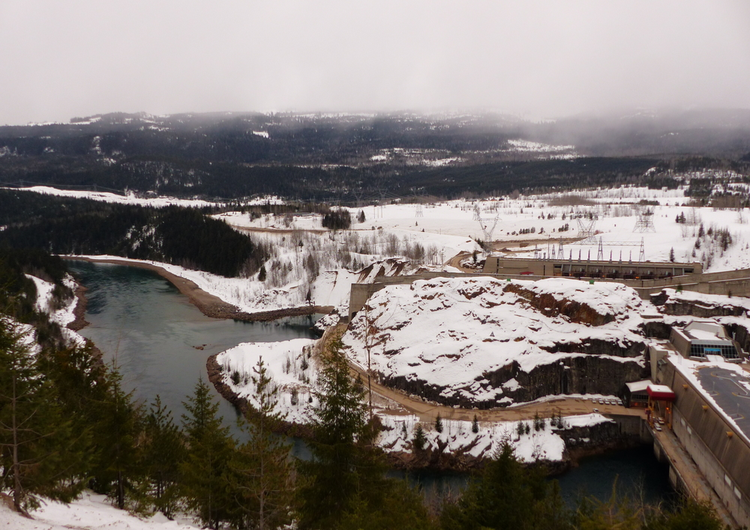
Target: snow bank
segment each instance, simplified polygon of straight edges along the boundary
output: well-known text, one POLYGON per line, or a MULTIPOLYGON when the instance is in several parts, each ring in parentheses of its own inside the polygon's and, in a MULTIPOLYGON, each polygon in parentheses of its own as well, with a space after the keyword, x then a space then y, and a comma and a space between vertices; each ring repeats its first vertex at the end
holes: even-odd
POLYGON ((300 338, 286 341, 259 343, 242 343, 217 355, 216 360, 223 369, 223 381, 236 395, 247 400, 252 406, 258 406, 253 379, 260 358, 262 358, 272 383, 278 390, 277 410, 285 414, 287 421, 298 423, 310 423, 312 416, 312 407, 317 403, 313 390, 317 377, 315 361, 312 357, 312 347, 316 340, 300 338))
MULTIPOLYGON (((75 320, 75 316, 74 311, 78 301, 76 297, 71 298, 63 308, 54 308, 52 301, 52 295, 54 288, 54 284, 34 276, 25 275, 34 281, 37 291, 37 300, 34 308, 39 312, 48 314, 50 321, 57 323, 60 327, 63 335, 68 344, 82 346, 85 344, 85 339, 77 333, 67 328, 68 325, 75 320)), ((64 285, 74 291, 78 285, 68 273, 63 281, 64 285)))
POLYGON ((197 529, 201 526, 192 524, 184 516, 172 521, 160 514, 147 518, 140 518, 112 506, 104 495, 99 495, 86 491, 81 498, 67 505, 50 501, 32 513, 33 519, 28 519, 13 511, 3 503, 0 503, 0 527, 17 530, 180 530, 197 529))
POLYGON ((174 205, 184 207, 200 208, 219 204, 202 200, 194 199, 181 199, 169 197, 141 198, 132 193, 126 195, 122 195, 106 192, 79 191, 58 189, 46 186, 34 186, 25 188, 0 188, 9 190, 29 192, 72 198, 88 199, 102 202, 142 206, 146 206, 159 208, 174 205))

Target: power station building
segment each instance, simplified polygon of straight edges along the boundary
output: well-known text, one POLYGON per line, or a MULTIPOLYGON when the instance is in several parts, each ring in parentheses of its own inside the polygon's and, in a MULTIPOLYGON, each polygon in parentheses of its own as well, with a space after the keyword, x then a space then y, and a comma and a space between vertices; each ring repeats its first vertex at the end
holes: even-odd
POLYGON ((685 358, 702 361, 706 360, 708 355, 720 356, 726 361, 738 363, 742 361, 740 350, 732 339, 727 335, 723 326, 713 321, 693 321, 681 329, 673 327, 670 336, 670 341, 678 352, 685 358))
POLYGON ((570 259, 536 259, 508 258, 497 256, 490 256, 486 258, 483 272, 490 274, 522 275, 547 277, 551 276, 585 278, 603 278, 633 280, 663 279, 692 274, 702 273, 702 265, 698 263, 650 262, 633 262, 632 261, 573 259, 572 253, 570 259))

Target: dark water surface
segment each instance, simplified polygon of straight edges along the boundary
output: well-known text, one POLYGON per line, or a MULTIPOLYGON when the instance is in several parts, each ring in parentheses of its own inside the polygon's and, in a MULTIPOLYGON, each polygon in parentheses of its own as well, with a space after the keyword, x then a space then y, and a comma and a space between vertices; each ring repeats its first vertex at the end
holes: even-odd
MULTIPOLYGON (((277 341, 313 336, 310 330, 315 317, 293 317, 269 323, 247 323, 206 317, 170 283, 152 271, 127 266, 76 261, 68 263, 70 268, 87 288, 88 305, 86 319, 91 324, 81 331, 82 335, 92 340, 102 351, 107 361, 116 359, 124 378, 125 388, 134 390, 135 399, 149 404, 158 393, 164 404, 170 408, 177 424, 184 409, 182 402, 192 393, 199 376, 207 382, 206 358, 243 342, 277 341)), ((657 462, 650 446, 584 459, 580 466, 557 478, 566 502, 573 503, 579 494, 584 493, 606 500, 611 495, 613 482, 618 476, 618 492, 641 497, 650 502, 669 500, 672 491, 668 481, 668 469, 657 462)), ((464 489, 470 477, 463 474, 426 472, 409 475, 410 480, 421 485, 429 497, 454 494, 464 489)), ((216 394, 221 413, 235 435, 239 434, 235 425, 236 413, 232 406, 216 394)), ((308 453, 303 441, 294 440, 295 452, 303 457, 308 453)))
MULTIPOLYGON (((615 485, 617 498, 627 497, 638 502, 643 501, 650 504, 663 503, 668 505, 676 500, 675 493, 669 482, 668 475, 668 465, 657 462, 651 446, 643 446, 602 455, 594 456, 582 459, 579 466, 551 479, 559 482, 562 497, 569 508, 574 508, 582 496, 592 496, 600 500, 605 501, 611 498, 615 485)), ((466 488, 471 478, 468 474, 425 471, 411 474, 395 473, 394 476, 407 476, 411 483, 421 486, 427 499, 438 499, 444 497, 454 497, 466 488)))

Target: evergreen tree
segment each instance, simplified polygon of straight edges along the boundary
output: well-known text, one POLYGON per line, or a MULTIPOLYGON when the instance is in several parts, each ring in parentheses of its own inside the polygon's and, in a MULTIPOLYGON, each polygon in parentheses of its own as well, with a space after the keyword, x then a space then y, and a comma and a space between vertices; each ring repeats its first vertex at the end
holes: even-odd
POLYGON ((122 386, 122 377, 117 366, 113 364, 109 370, 107 392, 103 403, 98 404, 98 419, 96 436, 99 448, 99 461, 94 471, 95 489, 115 498, 117 508, 124 509, 128 498, 135 496, 135 488, 142 475, 140 447, 139 443, 143 430, 143 409, 133 401, 132 392, 126 392, 122 386))
POLYGON ((440 414, 438 411, 438 413, 435 420, 435 429, 438 433, 442 433, 443 429, 442 419, 440 414))
POLYGON ((337 526, 341 530, 391 530, 395 529, 426 530, 433 528, 430 516, 424 504, 424 500, 421 493, 410 487, 405 480, 389 480, 384 488, 382 502, 378 503, 376 509, 366 501, 358 497, 352 509, 346 512, 337 526))
POLYGON ((212 400, 209 386, 200 379, 196 385, 194 393, 183 403, 188 413, 182 416, 184 432, 187 438, 187 458, 179 467, 182 479, 181 488, 188 509, 194 511, 206 527, 218 530, 225 521, 231 520, 233 500, 226 488, 226 475, 229 462, 235 450, 235 442, 229 433, 229 429, 222 425, 222 419, 218 414, 218 404, 212 400))
POLYGON ((422 427, 420 423, 416 427, 414 438, 412 444, 415 452, 419 452, 423 450, 426 442, 426 437, 422 427))
POLYGON ((240 447, 229 462, 226 476, 227 488, 234 499, 235 525, 241 528, 255 528, 262 530, 279 527, 290 523, 290 510, 294 493, 292 480, 293 470, 290 460, 290 447, 279 437, 274 434, 273 429, 283 421, 284 415, 276 410, 278 398, 278 388, 274 385, 261 356, 253 371, 252 379, 256 401, 256 406, 246 414, 247 422, 239 423, 249 435, 248 441, 240 447))
POLYGON ((16 323, 0 315, 0 461, 2 485, 12 492, 14 508, 23 513, 37 505, 36 496, 41 495, 68 502, 80 493, 84 485, 83 479, 85 471, 82 467, 85 457, 78 449, 71 425, 64 417, 54 385, 41 372, 38 357, 31 349, 33 338, 16 323))
POLYGON ((566 528, 568 516, 563 507, 558 488, 545 479, 542 469, 527 469, 515 458, 512 447, 506 442, 487 464, 480 480, 471 483, 457 503, 445 507, 441 516, 441 525, 444 530, 473 529, 502 529, 511 528, 520 530, 566 528))
POLYGON ((363 503, 370 509, 377 509, 387 488, 384 476, 385 465, 371 446, 375 434, 373 429, 368 428, 363 388, 350 377, 348 364, 339 338, 334 339, 323 357, 323 367, 319 374, 318 406, 315 410, 314 428, 315 440, 311 444, 313 460, 300 463, 300 469, 306 480, 300 490, 301 507, 299 524, 301 529, 325 529, 336 528, 344 514, 354 509, 357 503, 363 503))
POLYGON ((671 512, 658 512, 647 517, 646 524, 641 527, 645 530, 682 530, 686 529, 697 530, 721 530, 725 527, 716 513, 715 509, 708 501, 702 502, 698 502, 686 496, 678 510, 671 512))
POLYGON ((171 519, 176 511, 179 498, 178 486, 180 479, 179 468, 186 456, 186 451, 182 432, 174 423, 171 412, 163 406, 159 395, 157 395, 146 418, 145 425, 145 443, 143 451, 143 459, 145 479, 142 486, 143 502, 171 519))
POLYGON ((476 416, 475 414, 472 423, 472 432, 476 434, 477 433, 479 432, 479 427, 477 414, 476 416))
POLYGON ((76 347, 45 351, 40 358, 40 364, 45 377, 55 386, 60 403, 62 416, 70 422, 72 431, 76 433, 76 451, 71 452, 68 457, 72 464, 72 458, 76 455, 80 455, 79 466, 81 477, 94 477, 93 486, 104 494, 108 491, 108 485, 101 482, 104 474, 100 468, 106 464, 102 456, 109 442, 111 423, 108 418, 106 408, 109 401, 110 382, 105 365, 90 344, 83 347, 76 347))

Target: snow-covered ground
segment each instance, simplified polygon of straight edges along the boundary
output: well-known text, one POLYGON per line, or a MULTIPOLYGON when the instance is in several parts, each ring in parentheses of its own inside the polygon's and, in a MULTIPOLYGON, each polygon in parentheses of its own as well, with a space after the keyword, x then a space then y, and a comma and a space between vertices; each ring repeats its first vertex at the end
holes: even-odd
MULTIPOLYGON (((387 378, 405 377, 409 381, 419 381, 440 391, 441 397, 504 405, 515 402, 509 394, 519 387, 513 378, 500 387, 491 381, 497 372, 516 363, 522 372, 529 373, 538 366, 560 362, 586 353, 549 353, 561 342, 577 347, 594 340, 623 346, 643 341, 639 328, 642 322, 640 311, 650 305, 640 299, 634 290, 617 283, 599 283, 592 285, 571 279, 553 279, 512 282, 527 293, 541 299, 581 305, 612 321, 599 325, 576 320, 551 308, 537 309, 504 281, 488 277, 469 278, 440 278, 416 281, 410 285, 389 286, 375 293, 349 326, 343 340, 353 361, 361 366, 367 366, 367 349, 371 349, 371 368, 387 378)), ((620 362, 643 363, 643 357, 600 356, 620 362)))
MULTIPOLYGON (((596 232, 596 237, 585 243, 564 244, 563 254, 597 259, 599 240, 602 244, 604 258, 639 261, 642 242, 644 253, 643 259, 651 261, 668 261, 672 250, 677 261, 701 261, 708 272, 750 267, 750 212, 740 210, 690 207, 690 198, 685 196, 685 188, 656 190, 640 187, 621 187, 570 192, 481 200, 460 200, 428 204, 393 204, 348 209, 355 220, 361 210, 366 216, 365 222, 352 224, 352 230, 361 235, 374 231, 436 248, 443 263, 459 251, 473 251, 476 247, 471 239, 499 240, 519 257, 558 253, 560 238, 577 238, 583 228, 596 232), (725 228, 732 237, 732 244, 723 250, 708 232, 710 228, 712 232, 725 228), (642 219, 650 221, 637 230, 639 214, 650 213, 642 219), (534 239, 535 244, 521 247, 522 242, 534 239), (592 224, 587 218, 592 216, 597 220, 592 224), (701 224, 705 235, 699 238, 701 224), (686 222, 676 222, 683 215, 686 222), (638 204, 642 201, 657 204, 638 204)), ((251 220, 249 215, 236 212, 216 216, 241 229, 321 230, 321 215, 265 216, 251 220)))
MULTIPOLYGON (((453 270, 447 262, 459 252, 472 253, 480 248, 475 240, 493 240, 508 255, 518 257, 566 256, 599 258, 608 259, 668 261, 672 254, 677 261, 701 261, 706 271, 719 271, 750 267, 750 213, 740 210, 689 207, 690 198, 684 196, 685 188, 653 190, 641 187, 620 187, 480 200, 459 200, 428 204, 392 204, 349 209, 354 221, 362 211, 366 219, 363 223, 354 222, 351 230, 332 233, 322 229, 320 214, 264 215, 253 220, 248 213, 230 212, 215 216, 239 229, 248 230, 256 241, 265 242, 274 252, 265 265, 268 277, 261 283, 257 277, 230 279, 169 265, 170 272, 194 281, 198 286, 247 312, 265 311, 306 305, 334 306, 343 313, 348 303, 349 284, 364 281, 358 271, 387 259, 408 262, 400 271, 389 265, 384 266, 384 274, 416 272, 420 268, 431 270, 453 270), (562 238, 578 238, 586 229, 597 234, 584 242, 560 243, 562 238), (643 212, 652 214, 641 218, 648 221, 647 231, 634 231, 643 212)), ((209 203, 166 198, 142 199, 103 193, 62 191, 36 186, 32 191, 150 205, 177 204, 199 206, 209 203)), ((747 185, 735 181, 726 190, 747 194, 747 185)), ((280 202, 278 198, 266 197, 255 200, 259 204, 280 202)), ((517 148, 533 147, 519 142, 517 148)))
MULTIPOLYGON (((539 421, 544 427, 537 430, 532 419, 521 423, 530 427, 529 433, 518 434, 518 422, 478 422, 478 433, 473 432, 471 421, 442 420, 442 432, 437 432, 434 427, 434 423, 426 424, 422 423, 426 441, 425 448, 437 449, 439 443, 445 446, 444 451, 448 453, 461 453, 476 457, 491 457, 504 442, 510 443, 518 459, 523 462, 532 462, 540 460, 558 462, 564 459, 565 442, 559 430, 551 426, 551 420, 547 418, 539 421)), ((413 452, 412 442, 419 420, 416 416, 397 416, 382 414, 381 420, 386 430, 381 433, 378 443, 385 451, 413 452)), ((614 421, 599 414, 569 416, 563 419, 563 428, 595 426, 596 424, 614 421)))
MULTIPOLYGON (((471 421, 443 420, 442 434, 436 431, 432 422, 420 422, 417 416, 396 413, 379 399, 374 409, 385 428, 379 436, 378 445, 388 452, 411 452, 417 425, 422 425, 426 441, 425 448, 437 448, 440 441, 448 453, 462 452, 475 457, 490 457, 504 441, 511 443, 519 459, 526 462, 542 459, 552 461, 561 461, 564 456, 565 443, 558 430, 552 428, 550 418, 543 420, 545 428, 537 431, 532 421, 523 422, 531 427, 528 434, 517 435, 518 422, 479 422, 478 433, 473 433, 471 421)), ((313 341, 305 338, 273 343, 244 343, 223 352, 217 356, 217 361, 224 369, 224 381, 238 396, 248 399, 251 404, 257 404, 254 392, 253 371, 262 357, 268 375, 278 390, 277 410, 285 415, 286 420, 304 424, 311 422, 314 407, 319 403, 315 395, 317 378, 315 360, 311 353, 313 341)), ((589 426, 612 421, 599 414, 580 415, 563 418, 563 428, 589 426)))
POLYGON ((26 518, 11 510, 4 502, 0 502, 0 529, 15 530, 176 530, 199 529, 200 525, 192 523, 192 519, 179 517, 172 521, 160 514, 144 519, 139 518, 125 511, 114 508, 104 495, 99 495, 86 491, 81 498, 67 505, 50 501, 32 513, 33 519, 26 518))
MULTIPOLYGON (((61 307, 55 307, 52 296, 54 288, 54 284, 34 276, 28 275, 26 276, 34 281, 37 291, 37 300, 35 305, 35 309, 40 312, 48 314, 50 321, 57 323, 60 327, 64 338, 70 345, 84 345, 85 339, 80 335, 66 327, 75 320, 74 310, 77 303, 77 299, 73 298, 65 305, 61 307)), ((63 284, 74 292, 77 286, 72 276, 67 275, 63 282, 63 284)))
POLYGON ((293 340, 265 343, 242 343, 217 355, 217 361, 224 369, 224 381, 234 393, 256 406, 257 402, 253 380, 259 359, 262 359, 273 386, 277 388, 277 410, 285 415, 286 421, 304 424, 310 422, 312 415, 312 407, 318 404, 313 391, 317 377, 315 366, 316 361, 312 355, 313 339, 293 339, 293 340))
POLYGON ((46 186, 34 186, 26 188, 0 188, 1 189, 31 192, 48 195, 52 195, 70 198, 80 198, 112 203, 142 206, 148 206, 157 208, 174 205, 178 206, 199 208, 209 206, 216 206, 217 204, 203 200, 193 199, 181 199, 169 197, 137 197, 133 192, 123 195, 107 192, 102 192, 67 190, 63 190, 46 186))

